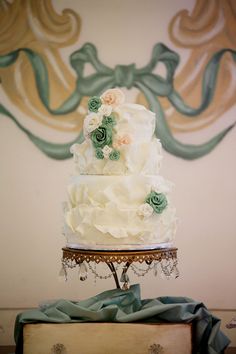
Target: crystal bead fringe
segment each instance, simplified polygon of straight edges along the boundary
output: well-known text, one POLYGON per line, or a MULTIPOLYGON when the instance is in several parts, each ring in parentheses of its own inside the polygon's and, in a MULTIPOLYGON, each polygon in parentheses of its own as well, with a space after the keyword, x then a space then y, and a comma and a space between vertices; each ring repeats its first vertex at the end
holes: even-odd
MULTIPOLYGON (((170 277, 177 278, 179 277, 179 271, 177 267, 178 262, 177 258, 169 257, 161 260, 153 261, 149 264, 148 263, 146 268, 142 267, 139 267, 133 263, 130 266, 133 272, 136 276, 141 277, 145 276, 150 270, 153 270, 155 276, 159 275, 158 274, 158 269, 160 269, 160 273, 161 277, 169 279, 170 277)), ((88 275, 88 270, 86 266, 85 261, 79 264, 73 259, 64 258, 66 259, 62 259, 62 267, 59 274, 60 278, 64 277, 65 281, 67 281, 67 268, 74 268, 79 266, 79 273, 78 275, 80 280, 83 281, 87 279, 88 275)), ((91 262, 86 262, 89 269, 92 273, 96 279, 103 279, 105 280, 111 278, 121 265, 119 264, 115 267, 115 271, 108 274, 104 275, 99 274, 96 270, 96 263, 94 269, 90 263, 91 262)), ((125 287, 127 287, 129 282, 128 278, 126 280, 123 273, 123 279, 120 281, 126 283, 125 287)), ((128 276, 125 271, 125 275, 128 276)), ((122 269, 124 270, 125 265, 122 269)))
POLYGON ((174 278, 178 278, 179 276, 179 272, 177 267, 178 261, 177 259, 171 259, 169 260, 161 261, 161 275, 165 276, 167 279, 171 277, 172 275, 174 278))
POLYGON ((79 267, 78 276, 81 281, 85 281, 86 280, 88 275, 87 268, 85 262, 83 262, 79 264, 79 267))
MULTIPOLYGON (((103 276, 97 273, 96 269, 92 269, 94 268, 89 264, 91 263, 88 263, 88 267, 91 272, 92 272, 95 277, 101 279, 101 280, 105 280, 111 278, 113 275, 113 273, 108 273, 110 274, 106 275, 103 276)), ((119 266, 115 267, 115 268, 116 272, 119 268, 119 266)))
POLYGON ((130 266, 132 270, 136 276, 141 277, 145 276, 151 269, 153 269, 154 266, 148 265, 146 269, 140 268, 133 264, 130 265, 132 266, 130 266))

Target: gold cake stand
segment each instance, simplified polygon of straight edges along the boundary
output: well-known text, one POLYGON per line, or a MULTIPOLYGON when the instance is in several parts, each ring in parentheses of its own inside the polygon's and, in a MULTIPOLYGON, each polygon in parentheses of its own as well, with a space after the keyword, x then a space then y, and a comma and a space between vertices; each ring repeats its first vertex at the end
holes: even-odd
MULTIPOLYGON (((167 277, 171 276, 178 277, 179 274, 177 266, 178 261, 177 258, 177 248, 159 248, 144 250, 111 250, 113 251, 104 250, 72 249, 67 247, 62 249, 63 253, 62 260, 62 264, 65 274, 67 268, 73 268, 78 265, 81 269, 81 275, 80 280, 85 280, 87 277, 87 270, 85 265, 85 261, 89 266, 91 261, 96 263, 94 264, 104 263, 108 266, 114 279, 117 288, 121 288, 120 283, 121 281, 123 284, 122 289, 129 289, 129 279, 127 273, 128 269, 135 263, 146 264, 147 266, 146 270, 142 270, 141 276, 145 275, 150 269, 154 269, 154 273, 158 274, 155 270, 158 264, 160 265, 162 274, 167 277), (119 280, 115 264, 122 265, 122 271, 120 281, 119 280)), ((134 272, 139 276, 137 268, 133 268, 134 272)))

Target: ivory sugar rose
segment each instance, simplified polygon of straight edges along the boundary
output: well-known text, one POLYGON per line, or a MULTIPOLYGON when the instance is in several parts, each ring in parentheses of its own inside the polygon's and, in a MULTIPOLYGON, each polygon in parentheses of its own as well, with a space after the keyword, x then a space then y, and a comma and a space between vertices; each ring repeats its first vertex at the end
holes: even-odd
POLYGON ((102 94, 101 99, 103 103, 103 104, 110 105, 114 108, 115 107, 119 105, 124 103, 125 99, 124 93, 121 90, 117 89, 109 89, 102 94))

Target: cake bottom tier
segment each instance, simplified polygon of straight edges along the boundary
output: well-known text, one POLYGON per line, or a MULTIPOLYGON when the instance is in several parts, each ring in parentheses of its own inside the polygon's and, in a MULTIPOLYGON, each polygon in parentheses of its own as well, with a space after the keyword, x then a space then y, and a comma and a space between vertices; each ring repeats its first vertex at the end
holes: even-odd
POLYGON ((98 249, 140 249, 161 247, 165 247, 172 244, 176 229, 176 221, 177 223, 175 208, 171 205, 170 194, 172 184, 159 176, 146 176, 142 175, 122 176, 112 176, 82 175, 73 178, 68 188, 68 201, 65 206, 65 228, 64 232, 67 240, 67 247, 75 248, 98 249), (150 206, 147 214, 143 207, 147 197, 151 191, 155 191, 165 194, 167 201, 167 207, 160 213, 152 212, 150 215, 150 206))

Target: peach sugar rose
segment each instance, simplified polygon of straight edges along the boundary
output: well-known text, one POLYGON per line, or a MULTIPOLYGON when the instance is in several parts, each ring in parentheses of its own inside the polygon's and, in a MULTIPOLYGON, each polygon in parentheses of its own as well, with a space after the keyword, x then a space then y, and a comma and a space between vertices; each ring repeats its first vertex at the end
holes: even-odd
POLYGON ((127 134, 126 135, 120 136, 119 135, 113 145, 116 148, 118 148, 122 146, 123 145, 129 145, 132 141, 131 137, 127 134))
POLYGON ((109 89, 102 94, 101 99, 103 103, 103 104, 110 105, 114 108, 115 107, 119 105, 124 103, 125 99, 124 93, 119 89, 113 88, 115 89, 109 89))

